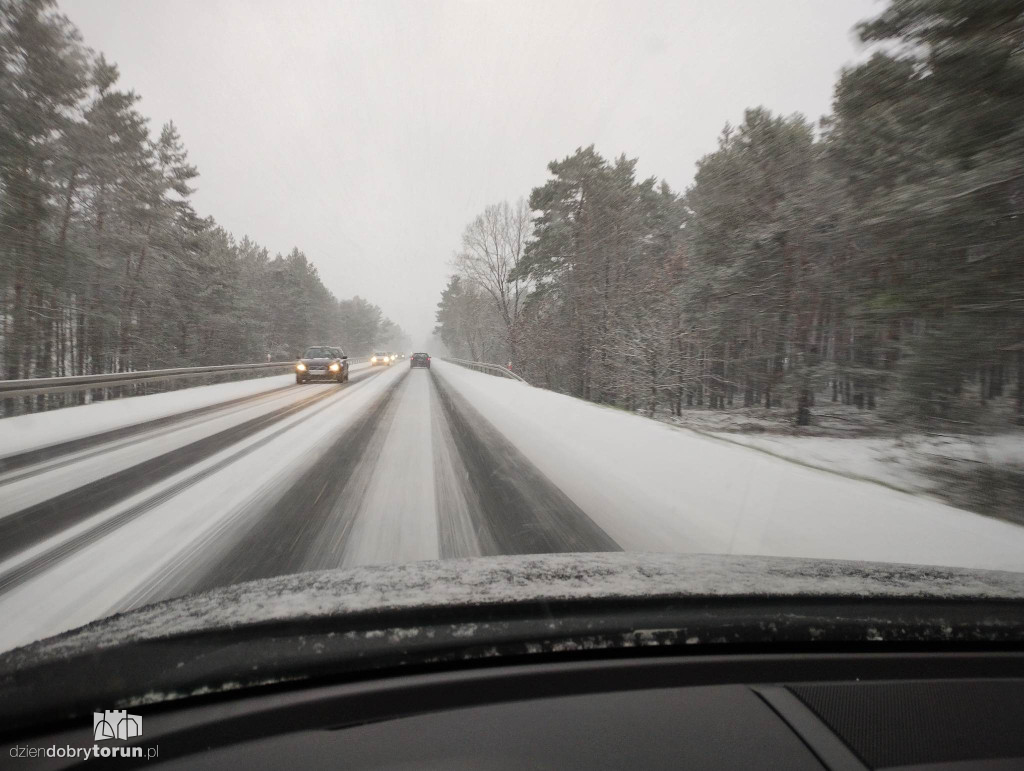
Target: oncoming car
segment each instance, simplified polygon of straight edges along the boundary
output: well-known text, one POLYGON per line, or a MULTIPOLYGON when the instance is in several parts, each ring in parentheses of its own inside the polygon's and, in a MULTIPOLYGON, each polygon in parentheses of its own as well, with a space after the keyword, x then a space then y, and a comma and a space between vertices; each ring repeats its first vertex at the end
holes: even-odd
POLYGON ((390 366, 392 362, 390 355, 386 352, 375 352, 370 359, 371 366, 390 366))
POLYGON ((410 368, 421 367, 430 368, 430 358, 429 354, 422 352, 416 352, 418 353, 413 353, 410 359, 410 368))
POLYGON ((347 382, 349 378, 349 367, 347 355, 338 347, 321 345, 308 347, 295 366, 296 382, 300 384, 316 380, 334 380, 340 383, 347 382))

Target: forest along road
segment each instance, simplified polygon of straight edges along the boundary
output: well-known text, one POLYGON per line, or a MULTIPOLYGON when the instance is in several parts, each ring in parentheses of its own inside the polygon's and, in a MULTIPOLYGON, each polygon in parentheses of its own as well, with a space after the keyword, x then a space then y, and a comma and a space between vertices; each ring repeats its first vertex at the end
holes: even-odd
POLYGON ((291 375, 211 386, 11 418, 0 422, 0 619, 0 649, 10 648, 142 604, 237 582, 294 572, 426 559, 551 552, 629 550, 785 555, 1024 570, 1024 528, 874 485, 809 468, 629 414, 435 360, 432 369, 352 367, 350 382, 296 385, 291 375))
MULTIPOLYGON (((268 384, 267 390, 203 407, 6 455, 0 438, 0 616, 17 621, 0 629, 1 650, 140 604, 240 581, 300 571, 423 559, 548 552, 618 550, 618 545, 432 370, 396 365, 390 368, 353 367, 349 384, 268 384)), ((63 410, 69 426, 92 405, 63 410)))

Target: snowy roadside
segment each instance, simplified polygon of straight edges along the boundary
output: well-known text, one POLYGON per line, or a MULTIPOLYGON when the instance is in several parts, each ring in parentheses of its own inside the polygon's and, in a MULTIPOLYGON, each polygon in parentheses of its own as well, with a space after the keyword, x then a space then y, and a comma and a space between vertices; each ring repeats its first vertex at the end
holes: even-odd
POLYGON ((742 410, 717 411, 687 410, 682 417, 659 417, 660 421, 712 438, 750 448, 809 467, 879 484, 912 494, 931 496, 959 507, 1024 523, 1020 490, 1016 489, 1024 478, 1024 431, 1013 429, 990 435, 946 434, 918 432, 897 433, 876 423, 869 412, 860 420, 829 419, 829 424, 795 434, 791 429, 784 432, 778 420, 766 420, 742 410))
POLYGON ((897 437, 855 437, 843 438, 710 432, 693 429, 711 437, 761 450, 786 459, 828 471, 880 483, 906 492, 930 494, 939 489, 939 481, 925 470, 931 465, 945 462, 984 464, 1024 468, 1024 433, 1009 433, 992 436, 941 436, 922 434, 909 434, 897 437))
POLYGON ((436 370, 625 550, 695 552, 862 560, 1017 570, 1024 570, 1024 528, 947 505, 927 496, 909 494, 835 473, 829 473, 730 442, 675 428, 646 418, 440 362, 436 370))

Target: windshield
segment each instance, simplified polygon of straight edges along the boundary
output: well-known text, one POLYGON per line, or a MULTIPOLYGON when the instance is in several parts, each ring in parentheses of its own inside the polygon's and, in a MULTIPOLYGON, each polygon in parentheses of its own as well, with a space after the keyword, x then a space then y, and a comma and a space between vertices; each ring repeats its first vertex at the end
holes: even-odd
MULTIPOLYGON (((501 2, 139 3, 128 0, 0 0, 0 652, 147 604, 285 576, 315 583, 318 572, 399 569, 455 560, 469 583, 476 565, 530 565, 529 556, 619 554, 638 571, 665 555, 900 564, 1024 572, 1024 20, 1018 3, 929 0, 501 2)), ((247 593, 231 623, 259 620, 269 605, 247 593)), ((708 577, 727 589, 728 569, 708 577)))
POLYGON ((303 355, 303 358, 333 358, 337 356, 337 352, 333 349, 321 347, 312 347, 307 349, 303 355))

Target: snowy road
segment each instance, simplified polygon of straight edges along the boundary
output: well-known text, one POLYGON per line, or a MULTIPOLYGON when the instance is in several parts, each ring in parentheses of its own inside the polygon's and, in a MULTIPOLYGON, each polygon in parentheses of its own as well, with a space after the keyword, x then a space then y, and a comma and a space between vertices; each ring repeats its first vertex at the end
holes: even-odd
POLYGON ((290 376, 218 385, 9 419, 0 423, 0 618, 0 650, 148 602, 245 580, 299 571, 437 558, 567 551, 688 551, 881 560, 1024 570, 1024 528, 950 508, 940 503, 800 466, 627 414, 434 361, 433 370, 353 366, 349 384, 295 385, 290 376))
MULTIPOLYGON (((93 434, 53 445, 46 437, 74 433, 78 417, 95 422, 84 407, 32 417, 36 442, 19 433, 18 452, 0 457, 0 614, 18 621, 0 630, 2 648, 143 603, 239 581, 297 571, 423 559, 521 553, 613 550, 619 547, 433 372, 397 365, 391 368, 353 367, 349 384, 296 384, 269 378, 263 390, 154 419, 103 429, 96 423, 93 434)), ((217 388, 227 393, 242 384, 178 392, 187 402, 217 388)))

